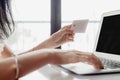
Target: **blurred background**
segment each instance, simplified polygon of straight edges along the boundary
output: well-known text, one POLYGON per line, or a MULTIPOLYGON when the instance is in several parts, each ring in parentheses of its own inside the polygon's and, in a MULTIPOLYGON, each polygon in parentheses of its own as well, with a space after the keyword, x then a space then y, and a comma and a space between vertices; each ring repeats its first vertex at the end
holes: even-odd
MULTIPOLYGON (((50 37, 51 33, 51 23, 50 19, 51 15, 51 0, 12 0, 12 6, 13 16, 16 24, 16 28, 14 32, 10 37, 7 41, 6 39, 6 41, 11 48, 16 54, 20 52, 26 51, 26 50, 30 49, 40 43, 46 39, 50 37)), ((98 29, 100 20, 102 13, 110 11, 117 10, 120 8, 119 1, 120 0, 61 0, 61 26, 67 25, 72 23, 73 20, 89 19, 89 24, 88 22, 87 28, 85 33, 78 33, 75 35, 75 39, 74 42, 70 42, 65 44, 60 47, 63 49, 75 49, 83 51, 93 52, 93 48, 97 31, 98 29)))

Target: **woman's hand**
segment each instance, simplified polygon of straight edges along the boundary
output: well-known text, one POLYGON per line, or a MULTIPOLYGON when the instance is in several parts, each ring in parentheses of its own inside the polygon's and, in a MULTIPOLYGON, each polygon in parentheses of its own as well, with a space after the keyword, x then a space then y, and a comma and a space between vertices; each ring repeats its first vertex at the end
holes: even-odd
POLYGON ((82 62, 92 65, 96 68, 99 69, 103 68, 103 66, 101 62, 94 54, 90 53, 82 52, 74 50, 70 51, 58 51, 58 52, 54 54, 54 56, 52 60, 53 60, 52 63, 52 64, 57 65, 67 64, 71 63, 82 62))
POLYGON ((73 41, 74 39, 74 33, 72 29, 71 31, 71 25, 66 25, 68 26, 65 26, 51 36, 48 40, 50 43, 51 41, 51 47, 56 48, 54 47, 58 47, 63 44, 67 42, 73 41))

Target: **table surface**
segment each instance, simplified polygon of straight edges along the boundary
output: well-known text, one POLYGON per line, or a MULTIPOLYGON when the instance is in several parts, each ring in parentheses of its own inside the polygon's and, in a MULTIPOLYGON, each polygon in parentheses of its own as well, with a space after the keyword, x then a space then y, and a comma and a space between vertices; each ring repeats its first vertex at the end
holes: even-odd
POLYGON ((106 74, 98 75, 84 76, 80 75, 82 76, 78 75, 76 75, 74 74, 68 73, 62 70, 55 66, 53 66, 47 65, 43 67, 36 71, 29 74, 25 76, 18 80, 120 80, 119 77, 120 79, 120 74, 119 73, 117 74, 106 74))

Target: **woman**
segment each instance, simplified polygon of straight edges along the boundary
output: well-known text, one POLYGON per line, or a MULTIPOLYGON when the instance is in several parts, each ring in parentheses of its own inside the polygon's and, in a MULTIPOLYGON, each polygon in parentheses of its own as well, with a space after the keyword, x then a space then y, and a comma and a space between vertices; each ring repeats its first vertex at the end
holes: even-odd
POLYGON ((66 51, 68 50, 53 49, 67 42, 72 41, 73 41, 74 34, 72 30, 70 29, 71 27, 71 25, 66 26, 61 29, 57 32, 53 34, 50 38, 39 44, 39 45, 28 51, 20 54, 16 56, 14 56, 13 52, 11 52, 4 42, 3 40, 8 38, 10 35, 14 30, 14 23, 10 10, 10 0, 0 0, 0 46, 0 80, 14 80, 18 79, 23 76, 47 64, 59 65, 64 64, 79 62, 87 62, 97 68, 103 68, 103 67, 99 59, 94 55, 93 54, 80 52, 81 51, 72 50, 66 51), (3 43, 3 47, 2 45, 3 43))

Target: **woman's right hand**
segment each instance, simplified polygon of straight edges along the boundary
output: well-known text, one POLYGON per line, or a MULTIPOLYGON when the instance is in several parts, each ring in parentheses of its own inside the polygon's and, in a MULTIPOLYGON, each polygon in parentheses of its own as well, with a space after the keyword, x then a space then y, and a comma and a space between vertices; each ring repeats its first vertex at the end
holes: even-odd
POLYGON ((80 62, 84 62, 94 66, 95 68, 99 69, 103 68, 103 66, 101 62, 94 54, 85 52, 81 52, 76 50, 68 50, 70 51, 58 50, 59 51, 56 50, 53 58, 51 59, 53 60, 51 64, 58 65, 66 64, 80 62))

